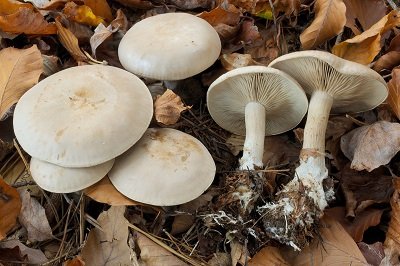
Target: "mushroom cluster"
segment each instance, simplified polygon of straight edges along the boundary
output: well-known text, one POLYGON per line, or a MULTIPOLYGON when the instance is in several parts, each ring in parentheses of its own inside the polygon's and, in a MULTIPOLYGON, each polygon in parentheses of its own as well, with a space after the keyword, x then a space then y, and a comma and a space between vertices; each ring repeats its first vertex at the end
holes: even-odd
POLYGON ((145 84, 136 76, 117 67, 89 65, 74 67, 59 72, 43 80, 26 92, 21 98, 16 106, 13 121, 15 134, 22 148, 33 158, 30 166, 33 179, 45 189, 54 192, 70 192, 82 189, 100 180, 111 169, 115 158, 127 150, 138 141, 150 124, 153 112, 152 98, 145 84))

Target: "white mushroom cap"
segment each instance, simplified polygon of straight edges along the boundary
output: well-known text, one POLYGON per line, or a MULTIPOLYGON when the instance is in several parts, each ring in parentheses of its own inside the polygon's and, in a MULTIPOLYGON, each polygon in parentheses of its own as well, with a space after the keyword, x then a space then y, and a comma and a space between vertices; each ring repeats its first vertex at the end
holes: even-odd
POLYGON ((299 82, 307 94, 312 94, 313 91, 318 90, 325 91, 334 98, 332 109, 334 113, 355 112, 360 112, 369 110, 374 108, 384 101, 388 94, 386 83, 382 77, 375 71, 364 65, 346 60, 324 51, 301 51, 287 54, 279 57, 270 63, 270 67, 279 69, 287 73, 299 82))
POLYGON ((181 80, 197 74, 208 68, 218 59, 221 49, 221 43, 218 34, 210 24, 206 21, 193 15, 185 13, 166 13, 147 18, 137 23, 131 27, 120 42, 118 50, 119 59, 124 68, 131 72, 141 76, 161 80, 181 80))
POLYGON ((66 167, 86 167, 96 165, 112 159, 121 154, 128 149, 143 135, 151 120, 153 112, 152 98, 146 85, 136 76, 126 71, 115 67, 90 65, 74 67, 59 72, 43 80, 24 94, 16 106, 14 114, 14 129, 17 139, 24 150, 33 157, 58 165, 66 167))
POLYGON ((110 170, 114 163, 114 159, 98 165, 90 167, 78 168, 67 168, 48 163, 32 157, 30 164, 30 171, 33 179, 39 186, 45 190, 56 193, 68 193, 78 191, 88 187, 102 179, 110 170))
POLYGON ((225 129, 233 133, 240 135, 245 135, 246 131, 245 122, 245 109, 247 104, 251 102, 257 102, 263 105, 266 111, 265 131, 265 135, 273 135, 282 133, 295 127, 301 120, 307 111, 307 99, 305 94, 298 83, 288 75, 279 70, 262 66, 247 66, 230 71, 221 76, 210 85, 207 95, 207 99, 208 109, 215 122, 225 129))
POLYGON ((201 195, 212 184, 216 170, 215 164, 210 154, 204 145, 197 139, 187 134, 174 129, 166 128, 150 128, 145 133, 141 139, 130 149, 125 153, 116 159, 116 163, 108 175, 114 186, 124 195, 136 201, 153 205, 164 206, 176 205, 184 203, 194 199, 201 195))

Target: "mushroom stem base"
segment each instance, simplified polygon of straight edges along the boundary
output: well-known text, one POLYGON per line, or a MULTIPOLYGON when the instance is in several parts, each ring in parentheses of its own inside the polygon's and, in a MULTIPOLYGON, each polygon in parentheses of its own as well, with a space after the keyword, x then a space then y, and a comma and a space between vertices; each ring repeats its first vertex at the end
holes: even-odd
POLYGON ((312 237, 318 223, 319 219, 322 215, 327 203, 323 187, 322 182, 328 175, 327 169, 319 163, 320 159, 310 156, 306 160, 302 161, 300 165, 296 170, 296 175, 277 195, 277 199, 276 203, 269 203, 259 208, 258 211, 264 214, 263 223, 265 229, 269 237, 277 240, 282 243, 292 246, 295 250, 299 250, 308 244, 309 237, 312 237))

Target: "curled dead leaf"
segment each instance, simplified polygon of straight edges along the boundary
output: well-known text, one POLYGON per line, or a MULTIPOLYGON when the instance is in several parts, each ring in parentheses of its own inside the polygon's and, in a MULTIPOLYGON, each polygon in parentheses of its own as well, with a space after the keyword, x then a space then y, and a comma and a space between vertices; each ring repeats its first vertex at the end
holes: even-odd
POLYGON ((229 71, 238 68, 251 65, 256 65, 257 63, 252 59, 251 55, 247 54, 231 53, 233 54, 223 54, 220 58, 221 63, 225 69, 229 71))
POLYGON ((173 125, 179 120, 181 112, 190 108, 190 107, 186 106, 182 103, 181 98, 177 95, 171 90, 167 89, 162 95, 157 97, 154 103, 154 113, 156 121, 165 125, 173 125))
POLYGON ((73 2, 67 2, 62 12, 66 15, 68 19, 84 24, 92 26, 96 26, 104 22, 103 18, 96 16, 93 12, 91 8, 85 5, 77 5, 73 2))
POLYGON ((20 197, 17 190, 6 183, 4 181, 1 177, 0 179, 0 218, 1 216, 0 223, 0 240, 4 239, 9 230, 11 230, 16 224, 18 215, 19 215, 22 206, 21 202, 20 197))

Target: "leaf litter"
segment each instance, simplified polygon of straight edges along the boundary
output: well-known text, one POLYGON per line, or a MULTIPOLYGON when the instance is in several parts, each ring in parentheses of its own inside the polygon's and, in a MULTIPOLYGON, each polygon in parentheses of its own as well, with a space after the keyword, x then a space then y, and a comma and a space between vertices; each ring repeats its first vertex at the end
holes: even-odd
POLYGON ((111 265, 115 262, 128 265, 164 265, 168 259, 169 265, 348 265, 395 265, 400 250, 396 225, 397 178, 400 174, 398 149, 399 95, 398 91, 399 39, 399 15, 385 0, 325 0, 309 1, 287 0, 265 1, 235 0, 221 1, 167 1, 162 5, 157 1, 118 0, 84 1, 21 1, 5 0, 0 3, 0 85, 0 115, 4 121, 0 121, 0 180, 7 182, 0 194, 11 200, 6 202, 0 196, 0 212, 6 212, 7 219, 0 219, 0 262, 41 263, 47 261, 48 265, 111 265), (58 194, 46 192, 37 187, 29 174, 29 156, 7 137, 3 137, 6 123, 12 117, 13 107, 22 94, 43 78, 68 67, 86 64, 100 64, 121 67, 117 54, 118 43, 127 30, 140 19, 165 12, 188 12, 199 16, 212 25, 220 36, 223 48, 219 60, 211 67, 193 78, 183 81, 173 92, 166 90, 165 84, 146 79, 147 86, 155 88, 155 117, 151 126, 175 128, 195 136, 207 147, 218 167, 214 183, 201 197, 180 206, 164 207, 143 205, 123 197, 106 178, 84 191, 70 194, 58 194), (389 95, 387 103, 368 113, 331 116, 326 136, 327 148, 326 160, 335 197, 322 220, 315 227, 315 234, 308 236, 309 246, 300 252, 295 252, 268 237, 260 221, 265 218, 255 208, 270 201, 290 179, 297 164, 304 122, 292 131, 276 136, 266 137, 263 161, 267 168, 250 171, 236 171, 243 144, 242 137, 233 136, 216 125, 207 111, 205 96, 210 83, 226 71, 249 65, 266 65, 279 55, 303 49, 313 49, 329 51, 344 58, 370 65, 388 81, 389 95), (257 193, 257 197, 244 201, 234 196, 242 184, 249 184, 257 193), (238 214, 242 203, 250 204, 249 212, 238 214), (261 173, 264 177, 260 183, 255 177, 261 173), (23 201, 18 201, 17 188, 23 201))

